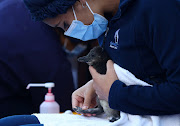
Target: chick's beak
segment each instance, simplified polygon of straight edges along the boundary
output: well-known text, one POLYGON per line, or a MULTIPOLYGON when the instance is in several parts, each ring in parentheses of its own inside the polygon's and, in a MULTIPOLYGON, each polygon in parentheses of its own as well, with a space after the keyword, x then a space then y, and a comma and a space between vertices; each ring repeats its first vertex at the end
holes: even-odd
POLYGON ((88 58, 85 56, 81 57, 79 57, 78 60, 80 62, 88 62, 88 58))
POLYGON ((84 62, 91 66, 92 64, 91 60, 88 60, 90 59, 86 56, 85 56, 78 58, 79 63, 80 62, 84 62))

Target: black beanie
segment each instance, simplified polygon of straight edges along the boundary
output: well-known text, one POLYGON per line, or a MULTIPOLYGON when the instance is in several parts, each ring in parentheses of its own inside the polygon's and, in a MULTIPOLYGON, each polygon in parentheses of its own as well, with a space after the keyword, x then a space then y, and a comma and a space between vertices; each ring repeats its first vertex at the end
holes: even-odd
POLYGON ((51 18, 55 17, 59 14, 63 14, 67 12, 67 9, 73 5, 77 0, 24 0, 24 2, 30 13, 33 20, 36 21, 41 21, 45 19, 46 18, 51 18))

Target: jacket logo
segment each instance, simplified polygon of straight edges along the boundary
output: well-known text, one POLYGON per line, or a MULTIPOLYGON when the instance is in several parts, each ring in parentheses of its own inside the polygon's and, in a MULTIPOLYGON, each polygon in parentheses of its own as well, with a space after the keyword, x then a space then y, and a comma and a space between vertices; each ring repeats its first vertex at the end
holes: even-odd
POLYGON ((114 39, 116 41, 113 42, 112 40, 110 43, 110 47, 114 49, 117 49, 118 48, 119 40, 119 33, 120 29, 119 29, 115 32, 114 39))

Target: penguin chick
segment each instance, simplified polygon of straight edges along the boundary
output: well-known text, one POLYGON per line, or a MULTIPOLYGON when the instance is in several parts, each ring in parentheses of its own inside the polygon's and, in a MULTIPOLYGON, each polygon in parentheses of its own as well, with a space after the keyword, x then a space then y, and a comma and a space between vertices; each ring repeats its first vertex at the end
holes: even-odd
POLYGON ((110 58, 103 48, 99 46, 97 46, 92 49, 90 51, 87 55, 79 58, 78 59, 79 62, 84 62, 91 66, 93 66, 93 68, 95 68, 98 73, 102 74, 106 74, 106 68, 107 70, 106 65, 107 61, 111 59, 110 58))
MULTIPOLYGON (((96 69, 97 72, 101 74, 106 74, 106 69, 107 71, 106 65, 107 61, 111 59, 110 58, 103 48, 99 46, 97 46, 90 50, 90 51, 87 55, 79 58, 78 59, 79 62, 84 62, 96 69)), ((104 100, 101 100, 97 98, 97 103, 98 107, 96 108, 92 108, 85 110, 81 110, 83 109, 79 107, 73 108, 74 110, 75 111, 79 113, 87 113, 94 114, 98 115, 103 113, 104 111, 107 116, 110 122, 113 122, 119 119, 120 117, 119 111, 111 109, 109 106, 108 102, 104 100)))

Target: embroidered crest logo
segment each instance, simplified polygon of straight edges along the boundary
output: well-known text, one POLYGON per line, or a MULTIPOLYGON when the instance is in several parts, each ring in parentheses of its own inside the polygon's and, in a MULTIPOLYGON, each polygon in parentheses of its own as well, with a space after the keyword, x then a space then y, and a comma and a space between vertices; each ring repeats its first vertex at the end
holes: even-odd
POLYGON ((119 38, 119 33, 120 29, 119 29, 115 32, 114 39, 116 41, 112 42, 111 40, 110 44, 110 47, 116 49, 118 48, 119 38))

